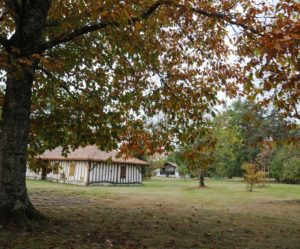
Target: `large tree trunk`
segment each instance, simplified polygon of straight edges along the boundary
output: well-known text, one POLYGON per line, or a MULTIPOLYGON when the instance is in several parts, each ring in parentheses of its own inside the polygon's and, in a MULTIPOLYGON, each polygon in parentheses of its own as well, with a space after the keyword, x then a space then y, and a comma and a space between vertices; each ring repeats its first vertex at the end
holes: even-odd
POLYGON ((12 220, 19 222, 23 222, 27 218, 32 218, 33 212, 33 208, 28 198, 27 193, 25 180, 26 164, 27 150, 29 130, 29 122, 31 106, 31 91, 33 80, 33 72, 20 70, 16 70, 15 72, 8 72, 7 77, 6 92, 4 100, 3 113, 2 115, 3 119, 1 130, 0 145, 0 223, 6 223, 12 220))
POLYGON ((41 43, 42 34, 45 27, 49 8, 52 0, 36 0, 34 1, 17 1, 15 5, 9 5, 9 11, 13 12, 16 28, 15 32, 9 41, 9 45, 6 49, 8 54, 8 59, 6 69, 6 87, 3 107, 1 131, 0 136, 0 224, 4 224, 12 221, 19 223, 26 223, 30 219, 40 217, 38 213, 33 207, 28 198, 25 179, 26 169, 27 150, 30 124, 32 86, 34 79, 34 74, 39 60, 33 58, 32 55, 39 47, 41 43), (21 4, 19 8, 13 9, 17 4, 21 4))

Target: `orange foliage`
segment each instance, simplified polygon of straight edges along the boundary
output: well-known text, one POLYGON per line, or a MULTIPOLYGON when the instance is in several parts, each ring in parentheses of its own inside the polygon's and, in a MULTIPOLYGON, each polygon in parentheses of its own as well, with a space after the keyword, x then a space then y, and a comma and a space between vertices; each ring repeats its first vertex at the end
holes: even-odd
MULTIPOLYGON (((41 32, 41 39, 26 45, 22 42, 16 43, 16 37, 22 38, 24 29, 34 30, 36 26, 29 23, 33 21, 24 19, 23 29, 15 29, 19 14, 18 1, 12 6, 1 0, 0 33, 0 69, 31 70, 35 72, 33 84, 31 142, 33 148, 50 148, 59 145, 75 147, 96 142, 102 149, 112 149, 122 144, 122 151, 135 150, 137 154, 154 153, 163 149, 171 149, 174 143, 188 144, 190 134, 198 127, 204 126, 213 114, 214 107, 222 101, 217 98, 219 91, 223 91, 232 98, 241 93, 252 99, 259 98, 261 106, 272 103, 287 116, 299 118, 298 107, 300 98, 299 69, 299 50, 300 42, 299 3, 295 0, 280 0, 275 5, 251 0, 208 1, 188 0, 100 1, 96 0, 84 1, 52 1, 48 0, 41 3, 49 3, 50 8, 45 22, 35 22, 41 32)), ((24 0, 23 13, 33 13, 40 11, 24 0)))

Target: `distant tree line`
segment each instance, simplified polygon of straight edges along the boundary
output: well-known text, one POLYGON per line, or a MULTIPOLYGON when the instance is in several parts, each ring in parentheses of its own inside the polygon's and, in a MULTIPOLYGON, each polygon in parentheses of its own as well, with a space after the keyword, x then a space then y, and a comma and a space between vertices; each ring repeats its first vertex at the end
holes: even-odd
POLYGON ((267 177, 275 178, 276 181, 290 183, 300 183, 300 129, 298 125, 288 120, 279 112, 271 108, 264 108, 248 101, 237 100, 223 112, 213 118, 211 126, 206 128, 206 132, 200 131, 199 136, 189 147, 180 148, 170 156, 169 160, 172 160, 178 164, 181 171, 196 177, 200 168, 206 175, 214 177, 242 177, 244 174, 243 165, 247 163, 254 164, 258 172, 266 172, 267 177), (192 150, 194 152, 191 160, 192 150))

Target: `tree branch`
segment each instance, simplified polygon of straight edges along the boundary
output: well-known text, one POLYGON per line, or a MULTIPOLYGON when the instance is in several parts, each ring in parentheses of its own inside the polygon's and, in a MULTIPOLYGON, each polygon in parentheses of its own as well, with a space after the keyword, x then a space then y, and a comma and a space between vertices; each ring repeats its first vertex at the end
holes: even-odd
MULTIPOLYGON (((50 49, 56 46, 70 41, 76 38, 92 32, 100 30, 105 28, 109 26, 120 26, 120 23, 116 21, 113 21, 109 22, 102 22, 98 23, 90 24, 81 28, 74 30, 68 34, 64 36, 45 43, 40 46, 39 51, 36 51, 36 53, 41 53, 48 49, 50 49)), ((162 0, 158 0, 150 7, 139 16, 135 16, 127 20, 127 24, 132 24, 139 21, 149 18, 154 11, 167 2, 168 1, 162 0)))
POLYGON ((57 20, 47 20, 46 25, 45 23, 46 27, 56 27, 60 25, 60 22, 57 20))
POLYGON ((49 77, 61 82, 60 87, 65 90, 70 97, 77 101, 78 101, 78 98, 71 92, 67 86, 67 83, 63 80, 57 78, 50 72, 44 68, 42 67, 38 67, 38 70, 42 71, 45 74, 49 77))
POLYGON ((300 156, 300 153, 297 153, 293 154, 284 158, 283 158, 279 160, 283 161, 292 157, 296 156, 300 156))
POLYGON ((237 21, 236 21, 234 17, 223 14, 225 13, 215 12, 209 12, 205 10, 198 8, 192 7, 188 7, 182 4, 175 3, 175 2, 171 0, 169 1, 165 1, 169 4, 175 6, 179 8, 183 8, 191 10, 191 11, 207 17, 222 19, 223 20, 230 24, 241 27, 242 28, 245 30, 249 31, 252 33, 259 35, 261 33, 255 29, 237 21))
POLYGON ((116 25, 119 23, 115 22, 107 22, 105 23, 99 23, 86 26, 83 27, 79 29, 75 30, 68 34, 60 38, 57 38, 51 41, 45 43, 40 46, 39 50, 34 53, 41 53, 56 46, 70 41, 76 38, 92 32, 95 31, 102 29, 108 26, 116 25))
MULTIPOLYGON (((65 22, 78 20, 80 19, 81 21, 84 17, 85 18, 91 17, 91 13, 89 11, 85 11, 81 13, 82 14, 71 16, 73 17, 67 17, 63 19, 57 20, 59 19, 48 19, 46 23, 46 27, 56 27, 60 25, 65 22)), ((103 7, 100 7, 100 8, 93 10, 95 11, 102 12, 104 10, 103 7)))
MULTIPOLYGON (((218 12, 213 13, 202 9, 192 7, 188 7, 182 4, 179 4, 172 0, 158 0, 146 10, 138 16, 130 17, 125 24, 133 24, 139 21, 147 19, 162 5, 172 5, 178 8, 183 8, 188 9, 191 11, 202 15, 208 17, 221 19, 229 23, 240 27, 255 34, 259 34, 259 32, 255 29, 237 21, 234 18, 218 12)), ((51 41, 42 44, 39 48, 35 53, 41 53, 58 45, 71 41, 76 38, 92 32, 101 30, 109 26, 120 26, 122 23, 115 21, 107 22, 102 22, 90 24, 80 28, 74 30, 67 34, 62 37, 57 38, 51 41)))

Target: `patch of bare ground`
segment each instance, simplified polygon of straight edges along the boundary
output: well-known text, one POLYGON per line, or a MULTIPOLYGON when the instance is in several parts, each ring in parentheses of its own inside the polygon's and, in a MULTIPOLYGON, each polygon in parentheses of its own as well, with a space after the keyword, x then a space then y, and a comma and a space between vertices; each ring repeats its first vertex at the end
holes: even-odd
POLYGON ((192 187, 191 189, 195 189, 204 190, 210 188, 207 186, 194 186, 196 187, 192 187))
POLYGON ((290 204, 300 205, 300 199, 298 200, 290 200, 274 201, 268 201, 269 204, 273 204, 278 205, 276 204, 281 204, 292 205, 290 204))
POLYGON ((283 200, 281 201, 268 201, 254 202, 245 204, 241 204, 234 206, 228 208, 229 211, 235 213, 243 213, 247 214, 256 215, 272 218, 272 217, 276 219, 288 220, 292 222, 296 222, 300 223, 300 204, 299 200, 283 200))

